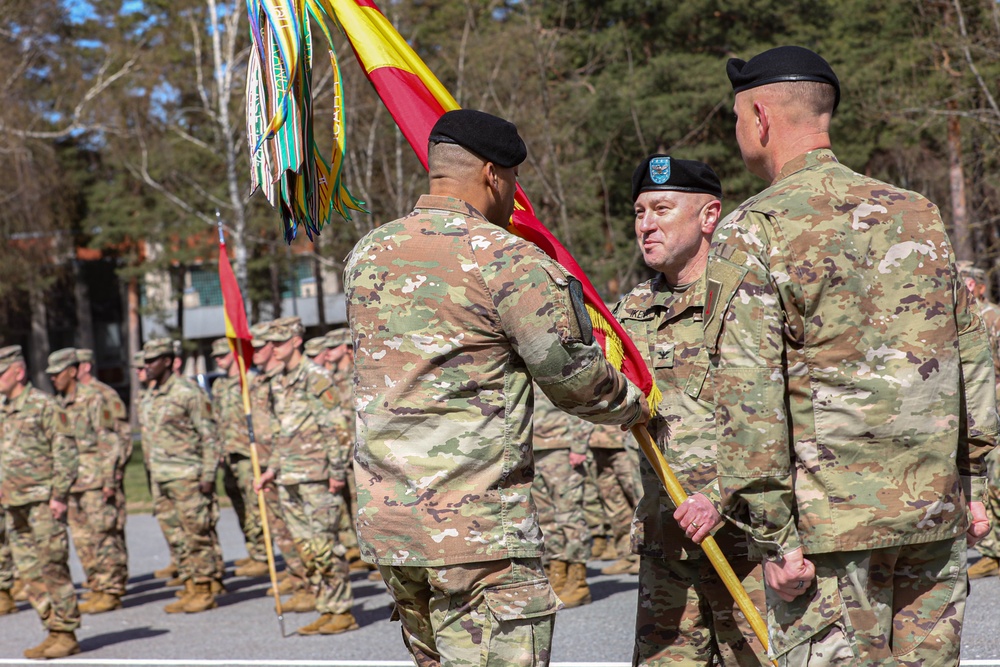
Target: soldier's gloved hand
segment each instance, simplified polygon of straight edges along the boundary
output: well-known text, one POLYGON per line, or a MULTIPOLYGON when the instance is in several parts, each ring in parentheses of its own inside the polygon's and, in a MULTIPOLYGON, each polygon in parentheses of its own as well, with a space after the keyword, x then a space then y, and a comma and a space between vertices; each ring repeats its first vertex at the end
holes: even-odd
POLYGON ((331 478, 329 481, 329 489, 330 493, 337 494, 341 493, 346 486, 346 481, 336 480, 331 478))
POLYGON ((253 487, 255 492, 259 492, 266 486, 273 482, 275 478, 275 472, 272 470, 267 470, 261 474, 258 480, 254 482, 253 487))
POLYGON ((808 591, 811 583, 815 577, 815 567, 812 562, 804 558, 801 547, 785 554, 781 560, 764 560, 763 567, 766 585, 771 589, 784 601, 789 602, 808 591))
POLYGON ((966 536, 968 546, 973 546, 990 533, 991 525, 990 519, 983 502, 974 501, 968 503, 968 508, 970 516, 970 524, 966 536))
POLYGON ((686 501, 674 511, 673 516, 688 537, 697 544, 701 543, 711 532, 721 520, 721 515, 710 500, 704 494, 696 493, 689 496, 686 501))
POLYGON ((49 504, 50 510, 54 519, 57 520, 61 519, 67 511, 68 507, 66 503, 54 498, 50 498, 49 504))
POLYGON ((199 488, 200 492, 204 495, 210 495, 214 487, 214 483, 210 481, 206 481, 204 482, 199 482, 199 488))

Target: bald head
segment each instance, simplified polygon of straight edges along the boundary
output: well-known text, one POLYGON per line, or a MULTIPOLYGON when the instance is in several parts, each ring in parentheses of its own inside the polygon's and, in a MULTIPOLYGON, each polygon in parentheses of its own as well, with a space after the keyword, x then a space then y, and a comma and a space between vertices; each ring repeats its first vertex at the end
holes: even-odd
POLYGON ((836 92, 832 85, 816 82, 807 81, 803 82, 784 82, 763 86, 747 91, 752 100, 765 100, 789 125, 813 127, 824 132, 828 131, 834 108, 836 92))
POLYGON ((478 155, 471 151, 456 144, 442 142, 430 144, 428 152, 428 168, 430 183, 430 194, 460 199, 471 205, 484 215, 487 220, 501 226, 506 226, 513 210, 518 166, 503 167, 478 155))
POLYGON ((467 149, 453 143, 433 143, 429 145, 428 156, 428 167, 429 175, 432 187, 435 181, 448 180, 458 183, 475 183, 480 179, 485 160, 467 149))

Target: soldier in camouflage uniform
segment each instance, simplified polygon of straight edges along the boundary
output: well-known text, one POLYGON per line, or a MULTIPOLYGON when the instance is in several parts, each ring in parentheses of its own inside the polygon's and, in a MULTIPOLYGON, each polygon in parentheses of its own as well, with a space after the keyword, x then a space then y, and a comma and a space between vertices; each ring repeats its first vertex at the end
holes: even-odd
POLYGON ((588 443, 594 425, 559 410, 540 389, 535 388, 535 400, 532 430, 536 469, 531 489, 545 543, 546 571, 553 589, 566 608, 570 608, 589 604, 593 598, 586 580, 586 564, 591 556, 591 537, 583 512, 585 479, 583 466, 587 459, 588 443))
POLYGON ((46 371, 57 393, 57 399, 73 426, 79 458, 78 474, 68 497, 68 521, 74 545, 84 571, 90 594, 80 606, 81 613, 97 614, 120 608, 127 581, 127 553, 124 543, 124 535, 118 528, 115 500, 118 484, 117 471, 125 446, 119 437, 115 418, 100 391, 77 382, 78 361, 75 348, 64 348, 49 355, 46 371))
POLYGON ((253 473, 249 435, 243 402, 238 363, 231 350, 227 338, 220 338, 213 341, 211 354, 220 370, 227 373, 226 377, 217 379, 212 386, 213 410, 219 430, 218 436, 223 448, 222 466, 224 481, 224 487, 232 503, 244 536, 248 557, 238 561, 235 576, 256 577, 268 575, 267 556, 264 543, 263 530, 256 494, 253 489, 253 473))
POLYGON ((312 606, 321 613, 319 619, 297 630, 301 635, 336 634, 358 628, 352 612, 353 598, 344 548, 336 533, 345 508, 341 492, 346 486, 346 469, 350 454, 347 424, 341 408, 341 399, 328 372, 301 354, 303 326, 298 316, 273 321, 261 338, 274 343, 274 355, 284 366, 283 373, 272 380, 274 407, 274 446, 267 461, 268 471, 261 476, 257 489, 273 481, 277 483, 283 513, 305 567, 310 590, 301 592, 299 598, 310 596, 310 604, 302 606, 294 598, 289 609, 303 612, 312 606))
POLYGON ((24 652, 25 657, 34 659, 66 657, 81 651, 74 632, 81 624, 76 596, 68 567, 67 504, 70 490, 77 475, 78 455, 69 418, 54 400, 30 384, 20 345, 0 348, 0 395, 3 399, 0 446, 0 501, 5 510, 5 518, 11 550, 18 572, 25 583, 30 601, 48 631, 48 636, 42 643, 24 652))
POLYGON ((215 530, 214 491, 216 472, 220 455, 216 426, 208 398, 195 384, 173 373, 174 349, 170 339, 152 339, 143 348, 147 377, 153 385, 143 398, 141 430, 152 482, 162 504, 162 521, 178 526, 183 536, 176 546, 179 575, 185 584, 185 594, 177 601, 164 607, 168 613, 196 613, 217 607, 211 583, 218 579, 218 540, 215 530))
MULTIPOLYGON (((968 575, 971 580, 1000 574, 1000 448, 996 448, 987 456, 988 472, 988 488, 987 509, 991 522, 990 533, 975 546, 982 557, 968 569, 968 575)), ((1000 307, 986 299, 987 279, 986 272, 967 261, 958 261, 957 268, 966 285, 976 298, 992 346, 995 376, 1000 381, 1000 307)), ((998 396, 1000 396, 1000 382, 998 382, 998 396)))
POLYGON ((0 616, 18 612, 12 591, 15 579, 14 564, 7 538, 5 515, 0 506, 0 616))
POLYGON ((380 226, 355 245, 344 270, 348 317, 356 352, 354 398, 358 422, 355 470, 358 480, 358 532, 363 559, 377 563, 395 603, 406 646, 419 667, 439 665, 507 665, 547 665, 555 613, 560 605, 541 568, 542 538, 530 492, 534 466, 531 446, 532 378, 558 407, 593 421, 631 425, 648 418, 642 392, 608 364, 594 339, 579 284, 536 246, 504 230, 513 210, 518 167, 527 152, 513 124, 481 112, 461 109, 444 114, 430 133, 430 191, 405 218, 380 226))
POLYGON ((615 315, 643 355, 662 395, 658 413, 649 423, 649 432, 690 498, 679 508, 674 505, 646 457, 640 460, 642 492, 632 524, 632 550, 641 556, 633 665, 665 666, 673 664, 759 667, 769 662, 764 648, 699 545, 712 532, 759 612, 766 609, 760 563, 750 563, 746 535, 734 524, 721 522, 721 503, 715 463, 715 416, 711 382, 706 380, 709 364, 703 333, 706 288, 705 271, 711 238, 721 214, 722 185, 713 170, 704 163, 655 154, 642 161, 633 175, 632 190, 635 212, 635 234, 645 262, 658 275, 632 289, 615 308, 615 315))
POLYGON ((611 534, 604 558, 617 557, 618 561, 602 569, 603 574, 638 573, 639 558, 631 553, 629 527, 641 493, 641 487, 638 469, 638 457, 626 447, 626 442, 631 436, 614 427, 596 426, 591 434, 589 446, 594 455, 594 469, 600 497, 610 524, 611 534))
POLYGON ((778 47, 747 61, 731 59, 727 69, 736 94, 737 138, 747 169, 772 185, 736 208, 717 228, 709 258, 705 340, 714 359, 718 468, 724 507, 748 504, 752 542, 765 556, 770 652, 784 665, 958 665, 966 593, 966 545, 984 536, 990 527, 984 506, 986 455, 996 444, 998 424, 990 343, 972 297, 957 274, 950 242, 937 208, 921 196, 859 174, 839 164, 830 147, 828 127, 839 97, 839 83, 827 62, 802 47, 778 47))

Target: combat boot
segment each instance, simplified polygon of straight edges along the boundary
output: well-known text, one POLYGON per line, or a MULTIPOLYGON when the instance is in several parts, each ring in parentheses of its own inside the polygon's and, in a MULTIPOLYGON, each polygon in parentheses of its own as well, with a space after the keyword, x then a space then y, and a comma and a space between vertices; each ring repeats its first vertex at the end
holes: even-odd
POLYGON ((245 577, 260 577, 267 576, 269 572, 268 564, 266 562, 256 561, 252 561, 248 563, 236 568, 234 572, 234 576, 245 577))
POLYGON ((603 536, 594 537, 591 549, 591 554, 594 559, 601 559, 607 547, 607 538, 603 536))
POLYGON ((296 591, 290 599, 286 602, 282 603, 283 610, 301 613, 315 611, 316 607, 316 597, 305 589, 301 589, 296 591))
POLYGON ((79 605, 79 612, 86 614, 98 614, 103 613, 121 608, 122 604, 120 596, 103 592, 95 592, 85 601, 79 605))
POLYGON ((1000 575, 1000 559, 988 556, 983 556, 975 564, 969 567, 967 572, 969 579, 976 579, 1000 575))
POLYGON ((234 560, 234 566, 241 567, 249 564, 254 561, 250 556, 234 560))
POLYGON ((195 584, 189 579, 185 584, 185 588, 181 591, 178 592, 179 599, 167 605, 163 610, 167 613, 180 613, 184 611, 184 606, 187 599, 194 594, 194 588, 195 584))
POLYGON ((21 602, 28 601, 28 588, 23 579, 15 579, 11 590, 11 594, 15 602, 21 602))
POLYGON ((210 586, 212 595, 219 595, 224 594, 228 592, 226 588, 221 579, 212 579, 210 586))
POLYGON ((80 652, 80 647, 74 632, 62 632, 52 631, 50 633, 51 643, 44 649, 42 657, 49 659, 63 658, 80 652))
POLYGON ((370 581, 384 581, 381 572, 377 568, 370 572, 366 578, 370 581))
POLYGON ((9 590, 0 590, 0 615, 5 615, 15 613, 18 611, 17 605, 9 590))
POLYGON ((178 568, 172 563, 166 567, 153 571, 153 577, 156 579, 172 579, 178 576, 178 568))
MULTIPOLYGON (((595 551, 593 554, 601 560, 616 560, 622 557, 618 550, 614 540, 610 539, 606 539, 606 545, 603 551, 598 557, 595 551)), ((626 558, 629 554, 625 554, 626 558)))
POLYGON ((353 563, 361 558, 361 553, 359 547, 351 547, 347 549, 344 557, 349 563, 353 563))
POLYGON ((592 603, 591 593, 586 578, 586 565, 582 563, 569 563, 564 587, 557 593, 566 608, 572 608, 592 603))
POLYGON ((165 583, 165 587, 176 587, 184 585, 184 581, 185 581, 182 577, 178 575, 169 579, 165 583))
POLYGON ((37 646, 24 650, 23 654, 25 658, 32 659, 45 659, 45 651, 52 645, 55 640, 54 633, 50 632, 46 638, 37 646))
POLYGON ((553 590, 557 595, 561 595, 561 592, 566 582, 567 576, 567 570, 568 564, 566 561, 553 560, 549 561, 548 576, 550 584, 553 590))
POLYGON ((601 570, 602 574, 610 575, 621 574, 632 574, 637 573, 638 563, 638 556, 631 555, 620 559, 601 570))
POLYGON ((306 636, 320 634, 320 630, 327 622, 332 621, 334 614, 330 613, 323 613, 315 621, 307 625, 300 627, 297 631, 298 634, 306 636))
POLYGON ((186 613, 197 613, 213 609, 217 607, 215 596, 212 592, 211 582, 194 583, 194 589, 192 594, 183 600, 184 607, 183 610, 186 613))
MULTIPOLYGON (((293 593, 296 588, 296 581, 289 577, 279 581, 278 586, 278 595, 288 595, 293 593)), ((273 586, 267 590, 267 595, 274 596, 274 588, 273 586)))
POLYGON ((333 617, 319 628, 319 634, 325 635, 336 634, 356 629, 359 627, 355 618, 350 612, 336 614, 325 614, 322 616, 333 617))

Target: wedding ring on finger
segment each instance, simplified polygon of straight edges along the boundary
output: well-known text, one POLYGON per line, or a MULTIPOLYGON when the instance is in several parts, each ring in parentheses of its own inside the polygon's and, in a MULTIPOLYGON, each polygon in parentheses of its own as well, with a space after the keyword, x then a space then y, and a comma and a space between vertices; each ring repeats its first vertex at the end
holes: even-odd
POLYGON ((797 590, 798 590, 802 589, 804 585, 804 581, 800 580, 799 580, 795 588, 797 590))

